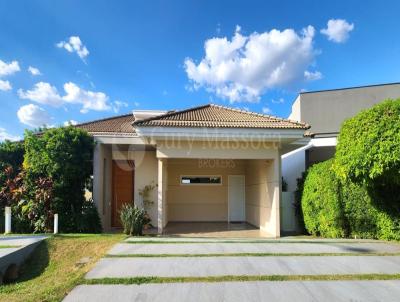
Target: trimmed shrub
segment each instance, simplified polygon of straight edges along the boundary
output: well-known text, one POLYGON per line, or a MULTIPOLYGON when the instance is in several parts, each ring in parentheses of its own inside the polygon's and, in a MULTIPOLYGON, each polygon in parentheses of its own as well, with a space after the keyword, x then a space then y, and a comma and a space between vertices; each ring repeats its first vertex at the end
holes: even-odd
POLYGON ((347 230, 343 206, 340 195, 340 189, 339 182, 332 168, 332 159, 328 161, 316 164, 309 168, 304 184, 303 195, 301 201, 304 218, 305 227, 310 234, 319 236, 336 238, 345 237, 347 234, 347 230))
POLYGON ((82 209, 82 213, 77 218, 77 232, 82 233, 101 233, 102 231, 101 221, 99 215, 97 208, 93 200, 89 200, 84 202, 82 209))
POLYGON ((394 215, 389 215, 388 213, 384 212, 378 212, 377 217, 377 238, 384 240, 395 240, 400 241, 400 219, 394 215))
POLYGON ((301 177, 297 179, 297 185, 294 197, 294 200, 295 214, 299 223, 299 227, 302 233, 307 234, 307 230, 305 226, 304 219, 304 215, 303 213, 301 200, 303 195, 304 185, 305 180, 307 175, 307 172, 303 172, 301 177))
POLYGON ((372 201, 365 186, 356 184, 349 181, 340 184, 342 202, 344 206, 344 213, 348 228, 349 237, 366 238, 374 239, 379 237, 378 232, 378 211, 374 206, 372 201))
POLYGON ((338 144, 336 149, 334 169, 337 175, 344 180, 348 179, 357 183, 365 183, 370 191, 374 196, 374 201, 381 202, 385 205, 387 211, 390 215, 394 209, 400 214, 400 196, 399 192, 400 182, 400 99, 395 100, 387 100, 361 112, 343 123, 338 139, 338 144))
MULTIPOLYGON (((364 224, 362 234, 367 235, 372 229, 366 230, 365 221, 369 219, 369 215, 373 215, 376 223, 376 237, 383 239, 400 239, 400 99, 396 100, 387 100, 361 112, 343 123, 338 139, 338 143, 335 156, 334 169, 339 178, 346 184, 350 181, 363 186, 368 193, 368 203, 377 212, 364 212, 365 218, 364 222, 358 219, 360 226, 364 224)), ((353 203, 357 203, 357 197, 353 203)))
POLYGON ((301 203, 303 211, 306 230, 311 234, 326 237, 351 237, 390 240, 400 240, 400 219, 394 214, 389 214, 380 207, 381 203, 374 201, 374 196, 370 191, 367 186, 354 183, 348 180, 344 181, 340 181, 333 171, 332 166, 333 160, 329 160, 325 162, 313 165, 308 171, 304 184, 304 188, 301 203))

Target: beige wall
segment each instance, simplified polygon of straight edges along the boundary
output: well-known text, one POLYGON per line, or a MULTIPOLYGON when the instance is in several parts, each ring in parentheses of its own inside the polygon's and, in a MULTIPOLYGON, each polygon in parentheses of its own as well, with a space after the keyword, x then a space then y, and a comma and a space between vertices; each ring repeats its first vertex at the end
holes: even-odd
MULTIPOLYGON (((134 196, 134 200, 137 205, 143 207, 143 202, 142 198, 138 192, 147 185, 153 184, 157 184, 158 180, 158 171, 157 160, 155 151, 119 151, 115 149, 112 152, 112 156, 113 160, 133 160, 135 164, 134 196)), ((151 219, 151 223, 155 226, 157 226, 158 217, 157 204, 157 189, 154 189, 150 195, 150 199, 155 203, 146 209, 151 219)))
POLYGON ((382 101, 389 98, 395 99, 400 97, 400 84, 384 85, 327 91, 304 93, 300 94, 292 106, 292 112, 289 118, 292 119, 304 121, 311 124, 310 132, 317 133, 339 132, 342 121, 355 115, 361 110, 369 108, 382 101))
POLYGON ((168 217, 169 221, 227 221, 228 215, 228 175, 245 175, 245 165, 243 160, 209 160, 187 159, 168 159, 168 190, 167 194, 168 206, 168 217), (222 176, 222 185, 180 185, 180 179, 181 175, 218 175, 222 176))
POLYGON ((168 170, 168 159, 158 159, 158 186, 157 190, 158 194, 158 200, 157 204, 158 208, 158 225, 159 233, 162 233, 162 229, 167 225, 169 217, 168 214, 168 185, 169 181, 168 170))
POLYGON ((245 174, 246 176, 246 219, 248 223, 258 227, 270 235, 275 237, 279 237, 280 231, 279 210, 281 193, 280 190, 280 181, 281 183, 280 173, 277 169, 280 165, 280 159, 279 157, 272 160, 248 160, 246 164, 245 174))
MULTIPOLYGON (((227 159, 254 159, 273 158, 278 151, 279 145, 271 142, 251 141, 237 141, 233 142, 217 141, 219 142, 212 141, 208 142, 202 141, 181 141, 178 140, 174 141, 159 141, 157 144, 157 158, 179 158, 208 159, 212 154, 212 158, 227 159)), ((252 134, 249 131, 249 136, 252 134)))
POLYGON ((97 142, 94 150, 93 165, 93 199, 97 207, 100 217, 104 231, 110 231, 111 227, 111 209, 112 187, 111 189, 112 181, 112 165, 111 146, 98 143, 97 142))

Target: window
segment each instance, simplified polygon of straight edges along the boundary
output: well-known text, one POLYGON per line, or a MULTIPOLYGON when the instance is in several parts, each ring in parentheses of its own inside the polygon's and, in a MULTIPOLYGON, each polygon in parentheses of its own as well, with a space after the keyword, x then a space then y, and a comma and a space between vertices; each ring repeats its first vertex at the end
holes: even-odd
POLYGON ((222 177, 220 176, 181 176, 181 184, 184 185, 218 185, 222 183, 222 177))

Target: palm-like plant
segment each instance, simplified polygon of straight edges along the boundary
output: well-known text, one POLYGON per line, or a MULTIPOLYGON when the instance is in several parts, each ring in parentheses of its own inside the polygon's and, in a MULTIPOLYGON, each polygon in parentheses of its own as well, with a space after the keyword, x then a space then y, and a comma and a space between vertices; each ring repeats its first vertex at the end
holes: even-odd
POLYGON ((124 228, 124 233, 128 235, 140 236, 142 235, 143 227, 146 222, 145 211, 139 208, 132 203, 123 204, 120 211, 120 217, 122 224, 124 228))

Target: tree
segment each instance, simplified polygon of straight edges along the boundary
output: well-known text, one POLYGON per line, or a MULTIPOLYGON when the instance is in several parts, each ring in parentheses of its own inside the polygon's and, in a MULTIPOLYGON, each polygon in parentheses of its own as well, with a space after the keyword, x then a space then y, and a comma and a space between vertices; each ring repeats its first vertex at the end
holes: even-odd
POLYGON ((92 173, 92 169, 93 139, 84 130, 70 126, 69 127, 50 129, 39 135, 36 133, 26 132, 25 137, 25 150, 24 167, 27 173, 27 184, 33 187, 37 179, 44 178, 52 179, 52 190, 51 213, 60 213, 60 231, 67 232, 71 232, 76 231, 79 218, 82 214, 82 210, 85 202, 84 193, 85 186, 88 182, 92 173))
POLYGON ((7 140, 3 142, 0 142, 0 190, 4 186, 7 178, 14 177, 19 173, 22 167, 23 158, 24 154, 24 146, 22 142, 12 142, 7 140), (12 169, 7 171, 13 173, 10 175, 6 175, 7 167, 11 167, 12 169))

